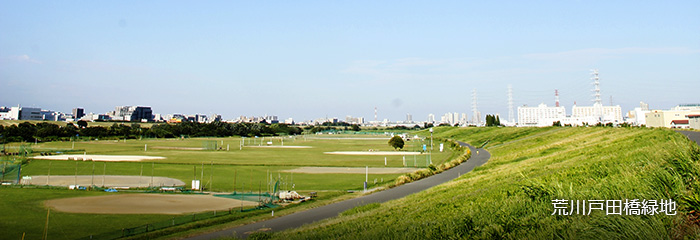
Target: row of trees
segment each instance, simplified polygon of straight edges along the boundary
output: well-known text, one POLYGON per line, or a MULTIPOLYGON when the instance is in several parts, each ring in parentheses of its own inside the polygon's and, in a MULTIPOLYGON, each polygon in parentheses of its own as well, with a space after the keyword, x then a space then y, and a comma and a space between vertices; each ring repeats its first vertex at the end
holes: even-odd
POLYGON ((487 127, 492 126, 501 126, 500 120, 499 116, 490 115, 486 115, 486 125, 487 127))
POLYGON ((184 136, 199 137, 209 136, 214 137, 243 136, 258 136, 291 135, 301 134, 304 131, 299 127, 282 124, 246 123, 232 123, 216 122, 208 123, 186 122, 175 124, 169 124, 165 123, 152 125, 150 128, 143 128, 137 123, 130 124, 116 123, 109 127, 95 126, 88 127, 86 123, 78 122, 78 126, 72 123, 67 123, 64 127, 53 123, 43 122, 35 124, 27 122, 23 122, 17 125, 0 126, 0 137, 4 142, 35 141, 46 141, 67 140, 77 137, 104 138, 129 138, 146 137, 171 138, 184 136))

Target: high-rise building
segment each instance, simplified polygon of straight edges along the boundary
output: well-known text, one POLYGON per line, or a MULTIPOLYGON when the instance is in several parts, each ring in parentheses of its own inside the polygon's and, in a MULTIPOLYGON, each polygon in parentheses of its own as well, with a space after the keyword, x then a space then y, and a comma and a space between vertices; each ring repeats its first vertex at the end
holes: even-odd
POLYGON ((431 114, 428 115, 427 122, 429 123, 433 123, 434 125, 435 121, 435 115, 431 113, 431 114))
POLYGON ((79 119, 85 116, 84 109, 82 108, 75 108, 72 110, 73 118, 75 119, 79 119))

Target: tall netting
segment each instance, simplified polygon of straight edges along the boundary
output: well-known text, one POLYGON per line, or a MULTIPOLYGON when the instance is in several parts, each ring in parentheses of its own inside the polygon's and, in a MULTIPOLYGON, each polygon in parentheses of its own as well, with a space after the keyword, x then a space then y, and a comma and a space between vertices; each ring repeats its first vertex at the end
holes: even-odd
POLYGON ((5 183, 18 183, 21 169, 21 164, 8 161, 2 161, 0 164, 0 182, 5 183))
POLYGON ((219 146, 218 147, 217 141, 207 140, 208 141, 203 141, 202 146, 203 149, 206 150, 217 150, 219 146))

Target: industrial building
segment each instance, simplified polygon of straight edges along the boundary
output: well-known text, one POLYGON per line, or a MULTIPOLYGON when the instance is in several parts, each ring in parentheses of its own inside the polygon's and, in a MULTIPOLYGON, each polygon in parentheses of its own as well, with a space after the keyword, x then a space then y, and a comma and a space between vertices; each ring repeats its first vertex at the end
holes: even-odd
POLYGON ((689 115, 686 116, 689 118, 689 127, 695 129, 700 129, 700 114, 691 114, 689 115))
POLYGON ((44 120, 41 108, 22 107, 18 105, 17 107, 4 108, 0 109, 0 119, 5 120, 44 120))
POLYGON ((669 110, 653 110, 645 114, 646 122, 648 127, 655 127, 678 128, 694 128, 691 120, 690 116, 700 115, 700 104, 681 104, 669 110))
POLYGON ((559 105, 559 95, 557 90, 555 90, 555 107, 549 107, 545 104, 541 104, 536 107, 518 107, 518 126, 524 127, 531 126, 543 127, 553 125, 553 123, 558 122, 563 125, 579 126, 584 125, 595 125, 599 123, 606 124, 608 123, 619 124, 623 122, 621 107, 619 105, 613 106, 603 106, 601 99, 598 72, 597 70, 592 70, 592 73, 595 86, 595 98, 593 106, 578 106, 574 104, 571 115, 567 115, 564 107, 559 105))

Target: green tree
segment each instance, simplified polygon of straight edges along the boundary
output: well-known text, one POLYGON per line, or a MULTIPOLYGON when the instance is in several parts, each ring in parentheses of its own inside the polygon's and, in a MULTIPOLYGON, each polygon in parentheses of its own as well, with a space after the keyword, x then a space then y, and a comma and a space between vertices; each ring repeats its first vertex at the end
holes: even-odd
POLYGON ((402 149, 404 146, 404 140, 399 136, 395 136, 391 138, 388 143, 390 146, 396 149, 402 149))
POLYGON ((83 120, 79 120, 77 123, 78 127, 81 128, 85 128, 89 125, 88 124, 87 122, 83 120))

